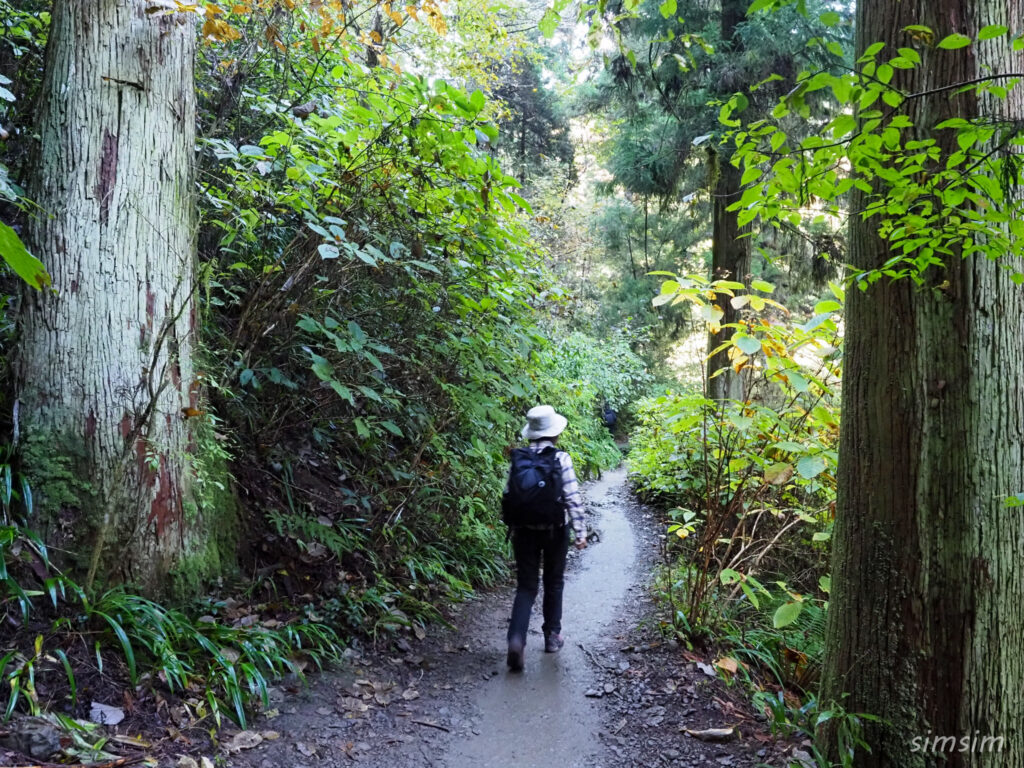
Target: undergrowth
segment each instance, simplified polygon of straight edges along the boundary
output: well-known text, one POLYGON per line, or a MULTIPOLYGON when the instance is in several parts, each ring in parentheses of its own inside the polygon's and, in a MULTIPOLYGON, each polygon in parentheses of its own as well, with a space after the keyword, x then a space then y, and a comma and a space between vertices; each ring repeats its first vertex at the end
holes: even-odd
MULTIPOLYGON (((734 299, 734 306, 744 307, 740 321, 729 326, 733 337, 714 353, 726 354, 731 366, 719 374, 733 376, 743 392, 737 400, 715 401, 703 394, 670 391, 642 402, 629 460, 632 480, 641 497, 663 508, 666 534, 654 588, 668 630, 687 643, 715 650, 718 672, 729 682, 741 680, 758 708, 790 734, 807 727, 808 710, 840 718, 841 707, 817 708, 816 697, 822 661, 829 590, 829 543, 833 526, 841 344, 837 320, 843 296, 838 286, 831 286, 835 298, 820 302, 806 322, 791 322, 784 307, 764 297, 773 286, 756 280, 747 294, 735 298, 739 283, 667 280, 663 298, 695 301, 712 327, 721 318, 712 302, 734 299), (716 298, 708 303, 708 288, 716 298)), ((858 722, 842 719, 851 741, 859 739, 858 722)))
POLYGON ((338 659, 344 643, 332 628, 297 615, 281 620, 264 618, 253 605, 235 619, 214 613, 196 617, 131 593, 121 586, 90 599, 82 588, 55 568, 40 537, 7 514, 0 525, 0 620, 5 627, 17 627, 5 637, 7 649, 0 658, 0 677, 7 692, 2 719, 9 719, 19 708, 36 715, 51 707, 84 717, 88 703, 79 696, 83 674, 105 678, 104 686, 135 698, 157 689, 181 701, 198 721, 210 715, 218 727, 225 714, 244 728, 253 707, 268 706, 268 686, 286 676, 301 678, 309 664, 320 668, 338 659))

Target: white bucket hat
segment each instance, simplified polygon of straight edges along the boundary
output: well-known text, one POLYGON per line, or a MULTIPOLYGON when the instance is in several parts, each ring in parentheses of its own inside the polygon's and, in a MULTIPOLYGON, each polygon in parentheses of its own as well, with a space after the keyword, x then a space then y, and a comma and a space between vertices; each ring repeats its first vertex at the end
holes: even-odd
POLYGON ((534 440, 546 437, 552 438, 558 436, 566 427, 568 422, 567 418, 557 413, 551 405, 541 405, 530 409, 526 415, 527 421, 521 432, 523 439, 534 440))

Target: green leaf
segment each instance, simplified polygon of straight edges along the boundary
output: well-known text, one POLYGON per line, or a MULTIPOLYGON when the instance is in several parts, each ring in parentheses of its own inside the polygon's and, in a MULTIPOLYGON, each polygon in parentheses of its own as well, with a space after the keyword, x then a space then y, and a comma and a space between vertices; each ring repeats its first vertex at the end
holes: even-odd
POLYGON ((841 17, 839 13, 833 11, 829 11, 819 15, 819 19, 822 24, 828 27, 836 26, 841 21, 841 17))
POLYGON ((780 629, 793 623, 799 616, 802 611, 802 603, 798 602, 788 602, 779 607, 774 614, 773 619, 773 625, 775 629, 780 629))
POLYGON ((919 64, 921 60, 920 56, 916 50, 912 48, 902 47, 898 49, 900 56, 915 64, 919 64))
POLYGON ((733 343, 742 350, 746 355, 752 355, 761 351, 761 341, 754 337, 744 334, 738 333, 733 336, 733 343))
POLYGON ((859 60, 862 61, 872 58, 878 54, 885 46, 885 44, 881 42, 876 42, 867 47, 859 60))
POLYGON ((24 244, 12 228, 0 222, 0 257, 29 285, 39 290, 51 284, 51 278, 42 263, 28 252, 24 244))
POLYGON ((667 19, 675 15, 677 11, 677 0, 664 0, 660 6, 659 10, 662 16, 667 19))
POLYGON ((942 39, 936 46, 941 49, 953 50, 965 47, 972 43, 972 39, 965 35, 958 33, 954 33, 942 39))
POLYGON ((334 379, 330 379, 330 385, 335 392, 344 400, 353 405, 355 404, 354 398, 350 389, 334 379))
POLYGON ((720 580, 723 585, 729 585, 741 581, 743 577, 740 573, 733 569, 727 568, 722 570, 719 576, 720 580))
POLYGON ((772 293, 775 287, 774 285, 766 281, 759 279, 751 280, 751 288, 766 293, 772 293))
POLYGON ((740 586, 741 589, 750 601, 752 605, 755 609, 759 609, 759 601, 756 595, 749 585, 741 581, 740 586))
POLYGON ((736 415, 729 415, 729 421, 740 431, 746 431, 753 423, 753 418, 748 416, 736 415))
POLYGON ((796 467, 799 474, 806 479, 812 479, 825 470, 827 465, 825 459, 820 456, 806 456, 799 460, 796 467))
POLYGON ((128 666, 129 678, 132 683, 136 684, 138 679, 135 656, 131 643, 123 627, 109 615, 100 611, 94 612, 107 622, 120 644, 128 666))
POLYGON ((1009 31, 1008 27, 1001 25, 987 25, 980 30, 978 34, 978 40, 989 40, 1004 35, 1009 31))
POLYGON ((552 37, 560 22, 560 16, 553 8, 547 8, 538 24, 539 29, 546 39, 552 37))

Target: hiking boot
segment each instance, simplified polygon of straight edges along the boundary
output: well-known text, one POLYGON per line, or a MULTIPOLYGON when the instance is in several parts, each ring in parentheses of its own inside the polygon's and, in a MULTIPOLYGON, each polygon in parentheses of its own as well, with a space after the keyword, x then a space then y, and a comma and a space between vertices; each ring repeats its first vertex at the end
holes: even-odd
POLYGON ((556 653, 564 646, 564 640, 560 634, 556 633, 545 633, 545 653, 556 653))
POLYGON ((519 638, 511 638, 508 643, 507 664, 511 672, 521 672, 524 668, 524 652, 525 642, 519 638))

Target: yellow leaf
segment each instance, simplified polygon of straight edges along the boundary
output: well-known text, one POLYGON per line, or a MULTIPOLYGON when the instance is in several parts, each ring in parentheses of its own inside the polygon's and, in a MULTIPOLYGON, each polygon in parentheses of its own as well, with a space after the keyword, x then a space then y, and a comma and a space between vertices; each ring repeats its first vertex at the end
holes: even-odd
POLYGON ((410 17, 411 17, 418 22, 419 20, 416 7, 412 5, 407 5, 406 10, 410 17))
POLYGON ((716 667, 731 674, 735 674, 738 670, 738 664, 735 659, 728 657, 723 657, 715 662, 716 667))
POLYGON ((764 477, 766 482, 772 485, 783 485, 792 477, 795 471, 791 464, 779 462, 769 467, 765 470, 764 477))

